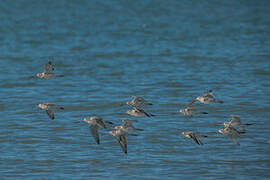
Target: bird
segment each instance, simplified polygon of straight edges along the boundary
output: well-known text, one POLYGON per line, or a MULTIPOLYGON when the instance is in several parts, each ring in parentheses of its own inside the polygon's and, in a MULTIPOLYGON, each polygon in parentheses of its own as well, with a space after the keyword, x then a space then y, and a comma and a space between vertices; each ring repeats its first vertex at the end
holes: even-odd
POLYGON ((127 133, 124 129, 123 131, 123 127, 118 127, 120 128, 116 128, 116 130, 110 131, 109 134, 110 134, 115 137, 116 137, 116 138, 118 141, 124 153, 127 154, 127 142, 126 137, 127 133))
POLYGON ((199 101, 202 103, 206 104, 219 103, 224 103, 223 101, 217 100, 214 98, 213 94, 213 90, 210 90, 206 92, 202 95, 204 96, 200 96, 195 99, 199 101))
POLYGON ((202 145, 204 144, 200 141, 199 137, 208 137, 204 135, 197 135, 199 134, 192 132, 194 131, 185 131, 181 133, 183 134, 182 135, 188 138, 190 138, 194 140, 194 142, 198 144, 198 145, 202 145))
POLYGON ((156 116, 150 113, 145 112, 144 110, 140 108, 140 109, 135 107, 131 110, 128 110, 126 113, 132 116, 139 117, 145 116, 149 117, 156 116))
POLYGON ((105 129, 106 129, 106 126, 102 118, 95 116, 91 116, 93 117, 85 118, 84 117, 83 121, 88 123, 90 124, 89 129, 90 127, 90 131, 95 140, 97 144, 100 144, 100 140, 98 130, 99 127, 101 127, 105 129))
POLYGON ((112 135, 118 140, 118 141, 124 153, 127 154, 127 145, 126 136, 138 136, 138 135, 133 133, 136 131, 143 131, 143 129, 137 128, 134 127, 133 122, 131 119, 122 119, 123 124, 119 126, 115 126, 113 130, 108 133, 112 135))
POLYGON ((243 124, 241 121, 240 117, 237 115, 231 115, 232 119, 231 121, 222 123, 218 123, 224 125, 226 127, 232 127, 236 129, 240 128, 238 129, 240 130, 239 133, 244 133, 246 132, 245 127, 246 126, 253 125, 253 123, 247 123, 243 124))
MULTIPOLYGON (((196 102, 196 98, 194 99, 187 105, 186 106, 184 109, 180 109, 179 112, 189 117, 191 117, 195 114, 197 113, 195 107, 194 107, 196 102)), ((209 114, 206 112, 200 112, 200 114, 209 114)))
POLYGON ((52 62, 50 61, 46 64, 45 65, 44 72, 36 74, 37 77, 44 79, 50 79, 58 77, 63 77, 63 75, 56 75, 54 72, 54 67, 52 66, 52 62))
POLYGON ((64 110, 63 109, 65 108, 61 107, 58 107, 51 103, 40 103, 42 104, 38 104, 38 107, 46 111, 47 114, 52 120, 55 119, 54 113, 53 110, 57 108, 64 110))
POLYGON ((236 138, 239 137, 240 137, 240 133, 233 127, 231 126, 227 126, 229 127, 225 127, 224 129, 219 129, 218 132, 227 136, 230 138, 231 138, 231 139, 235 144, 240 145, 240 144, 236 138))
POLYGON ((126 104, 136 108, 142 108, 148 105, 153 105, 153 104, 145 100, 145 99, 141 97, 131 96, 134 98, 130 101, 126 102, 126 104))
POLYGON ((128 135, 133 135, 135 134, 130 134, 136 131, 143 131, 143 129, 137 128, 135 128, 133 124, 133 120, 124 118, 125 119, 122 119, 123 124, 119 126, 115 126, 114 129, 122 129, 127 132, 128 135))

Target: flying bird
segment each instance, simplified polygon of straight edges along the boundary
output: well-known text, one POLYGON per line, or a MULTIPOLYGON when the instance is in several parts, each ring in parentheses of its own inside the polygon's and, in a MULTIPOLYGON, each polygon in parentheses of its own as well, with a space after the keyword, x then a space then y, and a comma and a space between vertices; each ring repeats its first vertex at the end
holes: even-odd
POLYGON ((44 72, 40 73, 39 72, 36 76, 43 79, 50 79, 58 77, 63 77, 63 75, 56 75, 54 72, 54 68, 51 61, 50 61, 45 65, 44 72))
POLYGON ((153 104, 145 100, 145 99, 141 97, 131 96, 134 98, 130 101, 126 102, 126 104, 136 108, 142 108, 148 105, 153 105, 153 104))
POLYGON ((138 135, 133 133, 136 131, 143 131, 143 129, 135 128, 133 124, 133 121, 129 119, 122 119, 123 124, 119 126, 115 126, 113 130, 108 133, 112 135, 116 138, 120 145, 124 153, 127 154, 127 143, 126 136, 138 136, 138 135))
POLYGON ((116 128, 116 130, 110 131, 109 134, 110 134, 115 137, 116 137, 116 138, 120 145, 124 153, 127 154, 127 142, 126 137, 127 133, 124 129, 123 131, 123 128, 119 127, 120 128, 116 128))
POLYGON ((144 110, 140 108, 140 109, 135 107, 131 110, 128 110, 126 113, 132 116, 139 117, 145 116, 149 117, 156 116, 150 113, 145 112, 144 110))
POLYGON ((42 104, 38 104, 38 107, 46 111, 47 114, 52 120, 55 119, 54 110, 58 108, 59 109, 63 109, 61 110, 65 109, 62 107, 58 107, 51 103, 40 103, 42 104))
MULTIPOLYGON (((191 117, 196 114, 198 113, 196 110, 195 106, 196 100, 196 98, 194 99, 187 105, 186 106, 184 109, 180 109, 179 112, 189 117, 191 117)), ((199 112, 201 114, 209 114, 206 112, 199 112)))
POLYGON ((240 145, 240 144, 236 138, 239 137, 240 137, 240 132, 237 131, 234 127, 230 126, 227 127, 223 128, 225 129, 219 129, 219 130, 218 132, 227 136, 230 138, 231 138, 231 139, 235 144, 240 145))
POLYGON ((218 103, 222 103, 224 102, 216 99, 215 99, 213 95, 213 91, 211 90, 208 91, 203 94, 203 96, 200 96, 195 99, 199 101, 202 103, 207 104, 218 103))
POLYGON ((200 141, 199 137, 208 137, 204 135, 199 135, 191 131, 185 131, 181 133, 183 134, 182 135, 188 138, 189 138, 193 139, 195 143, 199 145, 203 145, 204 144, 200 141))
POLYGON ((253 125, 253 123, 242 123, 240 117, 237 115, 231 115, 232 118, 231 121, 222 123, 218 123, 224 125, 226 127, 232 127, 236 129, 239 129, 239 133, 244 133, 246 132, 245 127, 246 126, 253 125))
POLYGON ((100 144, 100 140, 98 131, 99 127, 101 127, 105 129, 106 129, 106 126, 102 118, 96 116, 92 116, 94 117, 84 118, 83 121, 88 123, 90 124, 89 129, 90 127, 90 131, 95 140, 97 144, 100 144))
MULTIPOLYGON (((122 118, 122 123, 123 121, 122 125, 118 126, 115 126, 114 129, 119 130, 117 129, 121 129, 127 133, 127 135, 135 135, 131 133, 134 133, 132 132, 139 131, 143 131, 143 129, 137 128, 135 128, 133 124, 133 120, 129 119, 125 119, 127 118, 123 119, 122 118)), ((137 136, 136 134, 135 136, 137 136)))

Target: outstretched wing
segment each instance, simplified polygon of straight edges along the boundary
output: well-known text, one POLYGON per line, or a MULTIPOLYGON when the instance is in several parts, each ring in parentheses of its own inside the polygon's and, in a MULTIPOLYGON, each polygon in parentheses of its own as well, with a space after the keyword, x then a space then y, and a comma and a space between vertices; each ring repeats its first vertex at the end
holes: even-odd
POLYGON ((127 144, 126 137, 122 135, 123 136, 118 136, 117 139, 121 147, 125 154, 127 154, 127 144))
POLYGON ((188 104, 187 105, 188 109, 189 108, 193 106, 194 106, 195 102, 196 102, 196 98, 195 98, 188 104))
POLYGON ((122 119, 123 124, 121 124, 125 127, 133 127, 133 121, 130 119, 122 119))
POLYGON ((232 116, 232 120, 230 122, 230 126, 234 127, 235 128, 241 125, 241 121, 239 116, 233 115, 232 116))
POLYGON ((52 119, 54 119, 55 118, 54 113, 52 110, 46 110, 47 115, 52 119))
POLYGON ((239 141, 231 135, 229 136, 234 143, 238 145, 240 145, 239 141))
POLYGON ((153 104, 145 100, 145 99, 141 97, 137 97, 134 99, 135 103, 137 103, 141 105, 141 106, 148 105, 153 105, 153 104))
POLYGON ((45 73, 53 73, 54 69, 52 66, 52 64, 50 60, 45 66, 45 73))
POLYGON ((153 114, 145 112, 143 109, 139 109, 137 108, 135 109, 142 113, 148 117, 155 116, 153 114))
POLYGON ((106 128, 106 126, 102 119, 97 119, 96 121, 98 125, 104 128, 105 130, 106 128))
POLYGON ((152 103, 146 101, 144 98, 140 97, 133 96, 134 99, 128 103, 130 104, 128 105, 132 105, 130 106, 141 108, 145 106, 146 105, 152 105, 152 103))
POLYGON ((232 137, 240 137, 240 132, 236 129, 235 128, 230 126, 229 129, 230 132, 228 133, 232 135, 232 137))
POLYGON ((191 133, 190 136, 198 145, 203 145, 203 144, 200 140, 195 134, 191 133))
POLYGON ((100 141, 98 131, 98 126, 96 125, 91 125, 90 128, 91 133, 95 140, 97 144, 100 144, 100 141))
POLYGON ((204 92, 204 96, 213 96, 213 90, 208 90, 210 91, 204 92))

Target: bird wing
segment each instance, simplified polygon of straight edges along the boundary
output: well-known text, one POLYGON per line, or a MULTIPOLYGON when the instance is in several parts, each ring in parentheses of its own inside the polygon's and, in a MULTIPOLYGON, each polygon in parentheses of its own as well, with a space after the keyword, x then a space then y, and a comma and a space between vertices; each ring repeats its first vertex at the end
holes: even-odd
POLYGON ((191 133, 190 136, 198 145, 203 145, 203 144, 200 140, 195 134, 191 133))
POLYGON ((133 127, 133 121, 129 119, 122 119, 123 124, 121 124, 125 127, 133 127))
POLYGON ((142 113, 148 117, 155 116, 151 114, 146 112, 142 109, 140 109, 136 108, 136 110, 142 113))
POLYGON ((97 119, 96 121, 98 125, 104 128, 105 130, 106 128, 106 126, 102 119, 97 119))
POLYGON ((238 131, 233 127, 229 127, 230 129, 229 128, 230 132, 231 136, 232 134, 232 137, 240 137, 240 132, 238 131))
POLYGON ((206 92, 205 91, 203 95, 206 96, 213 96, 213 90, 210 90, 206 92))
POLYGON ((232 116, 232 120, 230 121, 230 125, 234 127, 237 127, 241 125, 241 122, 240 117, 233 115, 232 116))
POLYGON ((48 73, 52 73, 54 71, 54 67, 53 69, 52 64, 50 60, 45 66, 45 72, 48 73))
POLYGON ((118 135, 117 139, 121 147, 125 154, 127 154, 127 144, 126 137, 123 135, 119 136, 118 135))
POLYGON ((90 128, 91 133, 98 145, 99 143, 100 145, 100 141, 98 131, 98 125, 91 125, 90 128))
POLYGON ((239 129, 241 133, 245 133, 246 131, 245 127, 242 125, 241 126, 240 124, 239 129))
POLYGON ((230 135, 229 136, 234 143, 238 145, 240 145, 239 141, 234 137, 235 136, 230 135))
POLYGON ((194 98, 188 105, 187 103, 187 108, 190 108, 194 106, 196 101, 196 98, 194 98))
POLYGON ((154 105, 143 98, 141 97, 136 97, 135 101, 134 99, 135 103, 139 103, 141 106, 148 105, 154 105))
POLYGON ((153 104, 145 100, 144 98, 140 97, 135 97, 134 95, 134 99, 131 101, 131 105, 134 107, 136 107, 140 108, 145 106, 146 105, 153 105, 153 104))
POLYGON ((54 113, 52 110, 46 110, 47 115, 52 119, 54 119, 55 118, 54 113))

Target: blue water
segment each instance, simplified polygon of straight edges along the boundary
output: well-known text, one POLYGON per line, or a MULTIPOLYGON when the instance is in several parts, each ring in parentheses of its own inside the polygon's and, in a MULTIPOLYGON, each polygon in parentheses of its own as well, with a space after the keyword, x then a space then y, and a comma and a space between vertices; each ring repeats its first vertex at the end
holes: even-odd
POLYGON ((39 1, 22 0, 18 1, 0 1, 0 60, 1 64, 0 79, 1 92, 0 97, 1 118, 0 123, 0 179, 163 179, 268 179, 270 175, 270 142, 269 138, 270 116, 270 21, 269 17, 270 1, 220 1, 216 0, 202 1, 191 0, 175 1, 129 1, 125 0, 111 1, 39 1), (145 129, 138 137, 128 136, 128 155, 123 153, 116 139, 103 130, 100 131, 101 144, 97 145, 91 136, 87 124, 77 122, 83 118, 95 115, 119 125, 122 118, 137 119, 135 126, 145 129), (240 146, 235 145, 230 139, 217 132, 219 128, 215 123, 229 120, 231 114, 239 115, 243 122, 256 124, 247 128, 247 133, 240 138, 240 146), (199 109, 210 114, 187 118, 177 112, 193 98, 200 95, 208 89, 213 89, 216 97, 226 103, 209 105, 198 104, 199 109), (124 104, 134 95, 141 96, 155 104, 146 110, 156 115, 154 118, 133 118, 124 113, 130 108, 124 104), (46 80, 36 78, 35 74, 43 71, 44 64, 50 60, 54 63, 56 73, 66 75, 62 78, 46 80), (55 120, 50 120, 44 111, 38 108, 36 104, 46 102, 54 103, 66 108, 55 112, 55 120), (198 131, 210 137, 202 139, 204 146, 199 146, 180 134, 186 130, 198 131))

